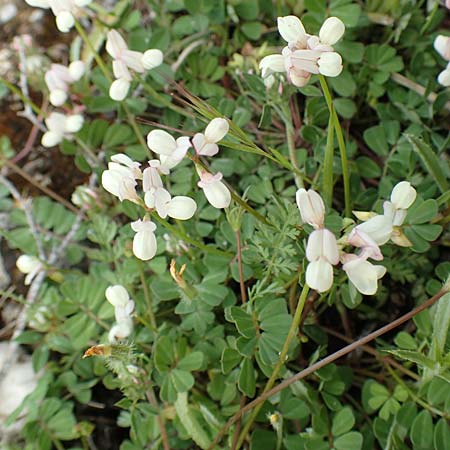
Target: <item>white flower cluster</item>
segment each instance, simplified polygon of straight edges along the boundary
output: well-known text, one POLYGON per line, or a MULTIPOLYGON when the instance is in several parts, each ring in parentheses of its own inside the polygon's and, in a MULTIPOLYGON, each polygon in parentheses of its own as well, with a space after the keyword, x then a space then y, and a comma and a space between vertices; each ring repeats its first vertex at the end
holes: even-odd
POLYGON ((116 101, 121 101, 125 99, 128 93, 132 79, 130 69, 138 73, 144 73, 145 70, 150 70, 162 64, 163 60, 163 53, 157 49, 150 49, 143 53, 136 51, 129 50, 125 41, 121 35, 115 30, 110 30, 107 37, 106 50, 113 59, 113 72, 116 79, 110 86, 109 94, 112 99, 116 101))
POLYGON ((438 75, 437 80, 440 84, 446 87, 450 87, 450 36, 438 35, 434 41, 434 48, 448 63, 445 69, 438 75))
POLYGON ((358 218, 367 220, 363 223, 354 227, 349 234, 338 241, 332 232, 324 227, 325 207, 322 199, 319 194, 312 190, 298 189, 296 196, 297 203, 303 222, 313 226, 314 230, 309 236, 306 248, 306 257, 309 262, 306 272, 306 281, 309 286, 319 292, 325 292, 330 289, 333 283, 333 266, 340 262, 349 279, 359 292, 365 295, 373 295, 377 292, 378 281, 386 272, 385 267, 368 262, 369 258, 380 262, 383 258, 379 246, 386 243, 391 239, 396 245, 407 246, 411 245, 401 230, 408 209, 416 199, 416 192, 409 182, 403 181, 395 186, 391 194, 390 201, 385 201, 383 206, 385 214, 379 215, 372 213, 355 213, 358 218), (342 250, 342 245, 351 245, 359 249, 359 253, 347 253, 342 250))
POLYGON ((133 325, 132 314, 134 310, 134 303, 130 298, 128 293, 124 286, 120 285, 114 285, 108 287, 105 292, 105 295, 109 303, 113 304, 116 322, 110 330, 108 337, 110 343, 115 343, 128 337, 133 332, 133 325))
MULTIPOLYGON (((188 137, 181 137, 176 140, 169 134, 162 130, 154 130, 148 134, 147 141, 149 148, 160 156, 160 159, 148 160, 148 166, 142 171, 140 163, 133 160, 124 154, 113 155, 107 169, 102 173, 102 184, 105 190, 118 197, 120 201, 128 200, 144 207, 149 211, 155 211, 163 219, 169 217, 180 220, 188 220, 193 216, 197 208, 196 202, 192 198, 185 196, 173 196, 165 189, 161 176, 169 174, 171 169, 181 162, 189 148, 193 146, 196 151, 197 155, 215 155, 218 151, 217 143, 228 133, 228 122, 220 117, 211 121, 204 133, 197 133, 191 141, 188 137), (142 181, 143 200, 137 192, 138 181, 142 181)), ((143 220, 139 219, 131 224, 132 229, 136 233, 133 240, 133 252, 138 259, 149 260, 155 256, 157 249, 157 243, 155 235, 156 225, 146 216, 143 220)), ((230 190, 220 181, 223 176, 220 172, 214 175, 198 168, 200 179, 198 184, 203 190, 208 201, 216 208, 224 208, 229 206, 231 199, 230 190)))
POLYGON ((66 101, 68 97, 69 85, 79 80, 83 75, 85 71, 85 64, 79 60, 75 60, 67 67, 60 64, 52 64, 49 70, 45 74, 45 81, 50 93, 49 101, 54 106, 62 106, 66 101))
POLYGON ((58 29, 62 32, 67 32, 74 26, 75 22, 74 16, 85 6, 91 3, 92 0, 25 0, 28 5, 45 9, 51 9, 56 18, 56 24, 58 29))
POLYGON ((44 133, 41 140, 41 144, 45 147, 52 147, 60 143, 64 139, 73 140, 73 134, 77 132, 82 128, 84 120, 83 116, 80 114, 72 114, 68 115, 57 112, 51 112, 45 120, 45 123, 48 131, 44 133))
POLYGON ((321 28, 318 36, 307 34, 301 20, 295 16, 278 17, 278 29, 281 36, 289 44, 283 48, 281 54, 270 55, 263 58, 260 63, 263 78, 271 77, 273 73, 286 73, 288 81, 299 88, 307 84, 312 74, 320 74, 331 77, 337 77, 343 69, 341 56, 331 47, 342 38, 346 28, 340 19, 333 17, 326 19, 321 28))

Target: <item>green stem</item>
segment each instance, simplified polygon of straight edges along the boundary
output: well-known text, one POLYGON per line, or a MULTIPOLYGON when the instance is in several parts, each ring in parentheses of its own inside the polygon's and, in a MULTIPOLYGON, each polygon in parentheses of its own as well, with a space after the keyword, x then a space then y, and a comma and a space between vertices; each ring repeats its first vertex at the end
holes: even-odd
POLYGON ((35 113, 42 116, 42 117, 46 117, 43 111, 33 102, 23 94, 19 88, 2 77, 0 77, 0 83, 3 83, 6 87, 20 98, 22 102, 30 106, 35 113))
POLYGON ((285 120, 286 134, 288 148, 289 156, 290 161, 292 165, 296 170, 294 172, 294 178, 297 188, 304 188, 304 184, 298 167, 296 153, 296 148, 295 144, 294 135, 295 131, 290 120, 285 120))
POLYGON ((214 247, 205 245, 205 244, 190 237, 186 234, 181 231, 176 227, 170 224, 165 220, 160 218, 156 213, 152 213, 152 218, 168 230, 173 234, 184 241, 196 247, 209 253, 233 258, 234 254, 218 249, 214 247))
POLYGON ((92 53, 95 60, 105 76, 110 83, 112 82, 112 78, 110 73, 107 67, 102 59, 92 44, 88 36, 83 28, 79 22, 75 19, 75 27, 77 31, 89 49, 92 53))
POLYGON ((334 126, 333 122, 332 115, 330 115, 328 126, 328 130, 326 147, 323 164, 323 181, 322 185, 323 189, 323 196, 325 200, 325 204, 330 208, 332 206, 333 190, 333 167, 334 145, 334 126))
POLYGON ((157 325, 154 313, 153 308, 152 302, 147 283, 146 282, 145 275, 143 267, 143 265, 140 261, 139 264, 140 278, 144 293, 145 300, 147 305, 147 311, 150 321, 150 323, 152 331, 156 331, 157 329, 157 325))
MULTIPOLYGON (((269 391, 273 386, 278 376, 281 369, 285 364, 290 345, 293 339, 297 334, 302 314, 306 301, 309 290, 309 286, 305 283, 302 290, 297 306, 292 323, 289 330, 278 360, 273 370, 271 375, 264 388, 263 393, 269 391)), ((236 450, 239 450, 242 445, 251 426, 264 402, 262 402, 254 408, 242 431, 241 432, 237 443, 236 450)))
POLYGON ((319 79, 326 102, 331 116, 333 120, 334 126, 336 133, 340 154, 342 168, 344 189, 345 209, 345 213, 346 217, 351 217, 350 186, 349 171, 345 143, 340 123, 336 112, 333 105, 331 94, 326 81, 323 75, 319 75, 319 79))

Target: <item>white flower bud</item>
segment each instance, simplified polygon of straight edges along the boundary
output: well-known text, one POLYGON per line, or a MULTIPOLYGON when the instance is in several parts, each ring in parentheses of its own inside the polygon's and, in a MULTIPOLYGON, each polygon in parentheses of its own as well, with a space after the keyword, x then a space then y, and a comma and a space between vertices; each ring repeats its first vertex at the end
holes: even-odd
POLYGON ((126 97, 128 93, 130 86, 130 82, 124 78, 120 78, 116 80, 111 84, 109 92, 110 98, 116 101, 123 101, 126 97))
POLYGON ((323 225, 325 213, 325 207, 322 199, 319 194, 315 191, 311 189, 307 191, 301 187, 296 193, 296 199, 297 205, 300 211, 301 217, 303 222, 308 224, 316 228, 321 228, 323 225))
POLYGON ((67 93, 63 90, 59 89, 55 89, 50 92, 50 94, 49 99, 51 104, 58 107, 63 105, 67 99, 67 93))
POLYGON ((449 87, 450 85, 450 70, 448 67, 447 69, 441 72, 440 73, 437 78, 438 83, 445 87, 449 87))
POLYGON ((42 135, 41 143, 44 147, 49 148, 55 146, 60 143, 63 139, 64 138, 63 134, 56 132, 52 131, 48 131, 42 135))
POLYGON ((32 272, 40 268, 42 265, 40 261, 37 257, 25 254, 20 256, 19 257, 16 262, 16 265, 19 271, 25 274, 31 273, 32 272))
POLYGON ((71 63, 68 68, 70 75, 73 80, 74 81, 78 81, 83 75, 85 71, 85 66, 84 62, 80 60, 76 60, 71 63))
POLYGON ((75 22, 73 15, 68 11, 63 11, 59 13, 58 13, 56 17, 56 24, 58 29, 62 32, 67 32, 74 26, 75 22))
POLYGON ((146 51, 145 51, 142 57, 142 63, 144 67, 146 70, 150 70, 155 68, 161 65, 163 61, 163 54, 160 50, 156 49, 150 49, 146 51))
POLYGON ((218 209, 226 208, 230 205, 231 201, 231 194, 228 188, 220 181, 222 178, 222 174, 219 172, 214 175, 206 172, 201 172, 200 175, 201 180, 198 182, 198 186, 203 189, 203 191, 209 203, 214 207, 218 209))
POLYGON ((289 43, 293 43, 302 42, 306 39, 306 33, 303 25, 301 21, 298 17, 291 15, 292 16, 278 17, 277 21, 278 27, 279 32, 283 39, 289 43))
POLYGON ((321 43, 328 45, 333 45, 340 40, 343 35, 345 31, 345 25, 341 20, 336 17, 331 17, 326 19, 321 28, 319 32, 319 36, 321 43))
POLYGON ((170 134, 163 130, 158 130, 158 129, 150 132, 147 137, 147 144, 150 150, 160 155, 165 155, 170 156, 176 151, 177 145, 175 140, 170 134))
POLYGON ((438 35, 435 39, 433 44, 435 49, 442 57, 448 61, 450 60, 450 36, 438 35))
POLYGON ((133 252, 136 257, 142 260, 148 260, 154 257, 156 253, 157 249, 157 244, 156 237, 154 233, 156 229, 156 225, 152 222, 147 220, 138 220, 131 223, 131 227, 136 233, 133 240, 133 252))

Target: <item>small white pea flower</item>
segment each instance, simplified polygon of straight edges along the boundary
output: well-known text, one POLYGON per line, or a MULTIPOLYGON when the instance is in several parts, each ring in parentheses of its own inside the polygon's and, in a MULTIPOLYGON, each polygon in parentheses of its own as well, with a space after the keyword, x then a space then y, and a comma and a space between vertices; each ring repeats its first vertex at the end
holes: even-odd
POLYGON ((309 286, 319 292, 325 292, 331 288, 333 281, 333 266, 339 263, 339 251, 334 234, 325 228, 314 230, 309 237, 306 249, 306 256, 309 262, 306 272, 306 281, 309 286))
POLYGON ((348 244, 349 244, 362 249, 362 251, 359 257, 366 258, 371 258, 378 261, 383 259, 383 256, 381 252, 377 243, 366 233, 356 227, 350 232, 347 240, 348 244))
POLYGON ((64 139, 72 139, 72 134, 78 132, 82 127, 84 120, 83 115, 76 114, 67 116, 61 113, 53 112, 44 120, 48 130, 42 137, 41 143, 45 147, 52 147, 60 143, 64 139))
POLYGON ((82 61, 73 61, 68 67, 58 64, 52 64, 49 70, 45 74, 45 81, 50 93, 50 103, 55 106, 60 106, 64 104, 68 96, 69 85, 79 80, 83 75, 86 67, 82 61))
POLYGON ((29 285, 36 276, 43 268, 41 261, 37 257, 29 255, 24 255, 19 256, 16 262, 16 267, 17 265, 18 270, 26 275, 24 283, 25 285, 29 285))
POLYGON ((325 20, 319 32, 319 38, 321 43, 332 46, 341 39, 345 31, 345 26, 341 20, 336 17, 330 17, 325 20))
POLYGON ((446 68, 446 69, 441 72, 440 73, 437 78, 438 83, 445 87, 449 87, 450 85, 450 62, 449 62, 446 68))
POLYGON ((108 287, 105 292, 105 296, 109 303, 110 303, 115 307, 120 306, 125 307, 130 300, 129 294, 125 287, 121 285, 114 285, 108 287))
POLYGON ((222 181, 223 176, 221 172, 214 174, 201 170, 199 172, 200 180, 197 184, 203 191, 209 203, 215 208, 220 209, 225 208, 229 206, 231 202, 231 194, 229 190, 222 181))
POLYGON ((170 134, 163 130, 158 130, 158 129, 150 132, 147 137, 147 144, 150 150, 160 155, 161 164, 168 169, 175 167, 178 163, 182 161, 188 150, 192 145, 189 137, 184 136, 180 137, 175 140, 170 134))
POLYGON ((108 336, 109 343, 117 343, 117 342, 125 339, 130 336, 133 331, 133 322, 131 318, 127 319, 117 323, 110 329, 108 336))
POLYGON ((168 172, 166 168, 162 166, 160 160, 150 160, 149 165, 143 172, 143 191, 146 192, 152 189, 157 189, 163 187, 163 183, 161 178, 160 173, 167 174, 168 172))
POLYGON ((154 68, 160 65, 163 59, 163 55, 161 51, 156 49, 147 50, 144 54, 141 52, 130 50, 122 36, 115 30, 110 30, 107 35, 106 50, 113 59, 113 72, 116 79, 111 85, 109 93, 111 98, 116 101, 121 101, 125 99, 128 93, 132 79, 130 69, 138 73, 144 73, 145 70, 154 68))
POLYGON ((192 140, 192 144, 197 154, 203 156, 213 156, 218 153, 219 149, 217 142, 223 139, 229 130, 229 124, 225 119, 221 118, 214 118, 208 125, 205 130, 204 134, 200 133, 196 133, 192 140))
POLYGON ((412 187, 410 183, 406 181, 402 181, 395 185, 391 193, 390 199, 392 203, 396 209, 408 209, 414 202, 416 198, 417 194, 416 190, 412 187))
POLYGON ((133 253, 137 258, 145 261, 149 260, 155 256, 157 249, 157 244, 156 237, 154 233, 156 229, 156 225, 149 220, 138 220, 131 223, 132 230, 136 232, 133 241, 133 253))
POLYGON ((389 241, 392 233, 393 229, 392 219, 384 215, 376 215, 365 222, 356 226, 355 229, 363 232, 371 237, 375 241, 377 245, 382 245, 389 241))
POLYGON ((382 278, 386 272, 386 268, 384 266, 374 265, 369 262, 363 257, 351 254, 346 254, 343 258, 343 269, 352 283, 361 294, 366 295, 373 295, 376 293, 378 286, 378 280, 382 278))
POLYGON ((188 220, 193 216, 197 208, 196 202, 192 198, 185 196, 176 196, 172 198, 168 191, 161 187, 156 189, 149 190, 145 195, 145 205, 150 208, 155 208, 159 216, 164 219, 168 216, 169 217, 180 220, 188 220))
POLYGON ((450 36, 438 35, 435 39, 433 44, 435 49, 442 57, 448 61, 450 61, 450 36))
POLYGON ((296 199, 297 205, 300 211, 301 218, 304 223, 307 223, 317 229, 323 227, 325 215, 325 206, 321 197, 317 192, 311 189, 307 191, 303 188, 299 188, 296 193, 296 199))
POLYGON ((291 16, 278 17, 277 21, 278 29, 279 33, 283 39, 287 42, 289 46, 301 48, 306 47, 306 43, 309 36, 306 32, 304 27, 300 19, 296 16, 290 15, 291 16))

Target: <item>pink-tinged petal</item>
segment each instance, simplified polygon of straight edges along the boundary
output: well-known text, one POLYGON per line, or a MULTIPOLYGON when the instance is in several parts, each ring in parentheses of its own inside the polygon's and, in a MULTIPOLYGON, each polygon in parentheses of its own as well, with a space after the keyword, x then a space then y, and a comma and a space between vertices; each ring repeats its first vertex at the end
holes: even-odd
POLYGON ((141 52, 129 50, 128 49, 122 51, 120 59, 131 69, 135 71, 135 72, 142 73, 145 71, 142 61, 143 54, 141 52))
POLYGON ((122 60, 114 60, 112 64, 114 77, 117 79, 121 79, 122 78, 130 82, 131 82, 132 78, 127 66, 122 60))
POLYGON ((320 258, 319 260, 309 263, 306 270, 306 282, 310 288, 314 289, 320 293, 328 291, 332 287, 333 281, 333 269, 331 264, 323 258, 320 258))
POLYGON ((125 41, 121 35, 115 30, 110 30, 107 35, 106 50, 112 58, 116 59, 120 58, 121 52, 124 50, 128 49, 127 45, 125 41))
POLYGON ((175 140, 170 134, 163 130, 153 130, 148 134, 147 139, 147 144, 150 150, 160 155, 164 155, 171 156, 177 148, 177 145, 175 140))

